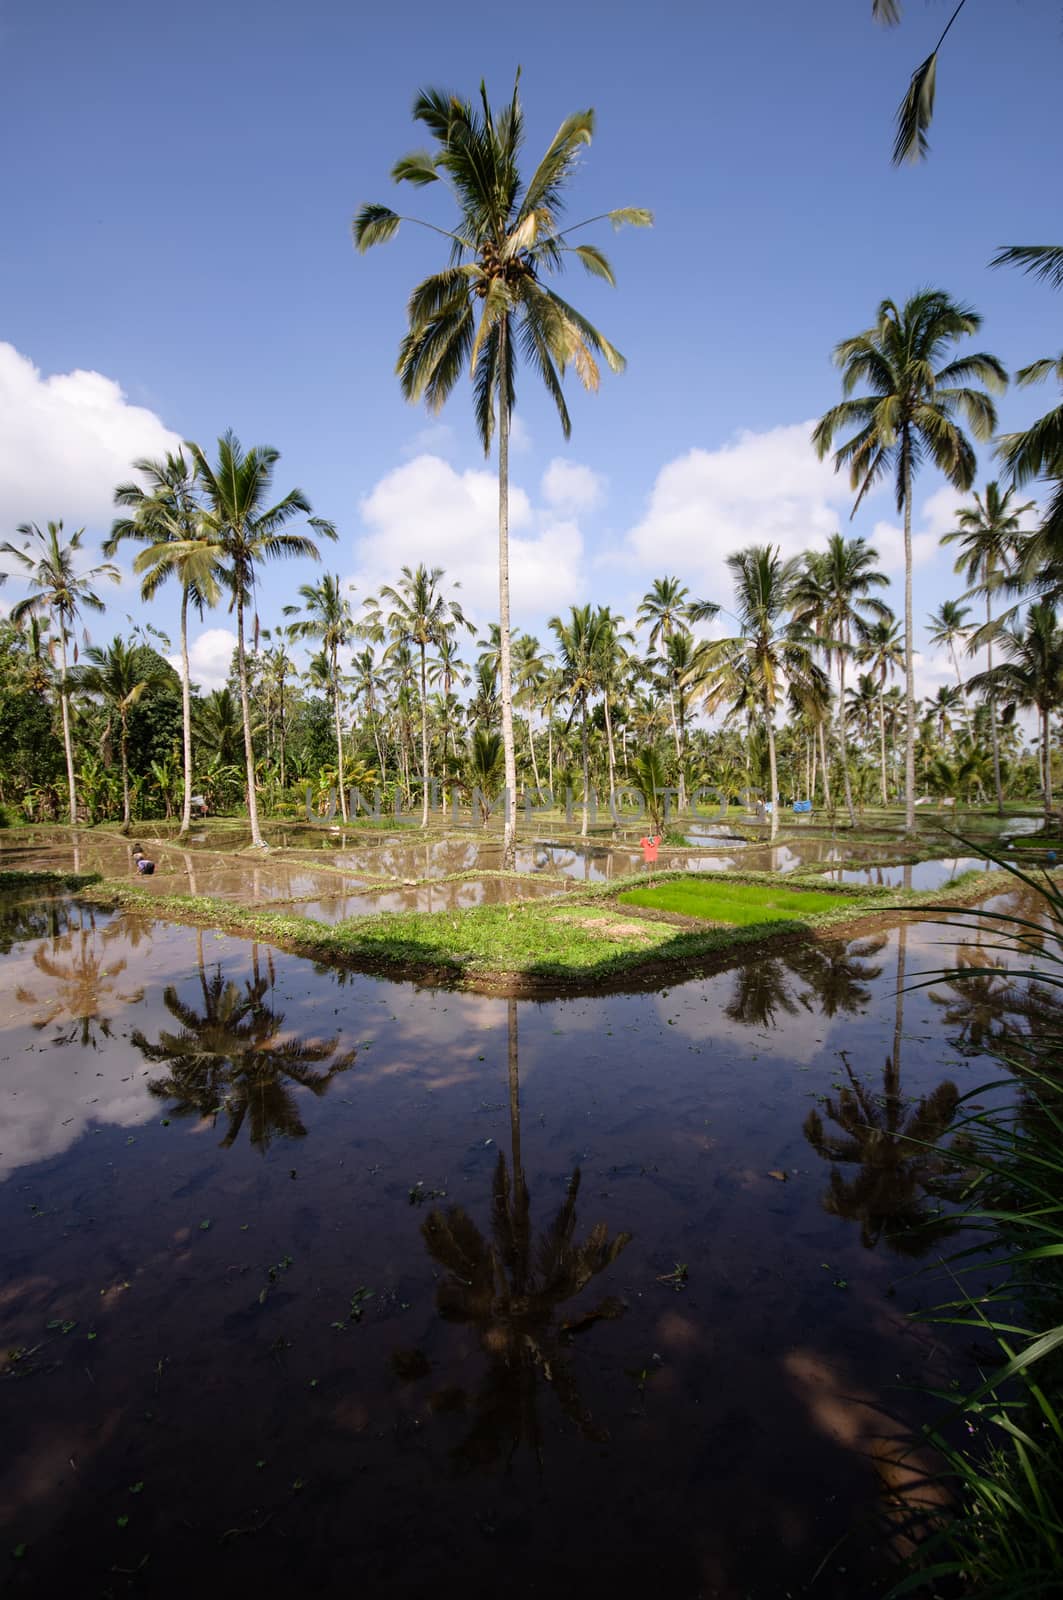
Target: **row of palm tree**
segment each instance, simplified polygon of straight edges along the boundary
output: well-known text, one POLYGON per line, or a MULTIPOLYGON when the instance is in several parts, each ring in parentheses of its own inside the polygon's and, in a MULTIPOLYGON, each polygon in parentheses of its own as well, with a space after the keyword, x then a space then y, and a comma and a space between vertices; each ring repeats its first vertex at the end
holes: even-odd
MULTIPOLYGON (((541 282, 574 254, 589 272, 613 283, 612 269, 596 247, 570 242, 574 230, 557 219, 580 146, 590 142, 594 120, 588 111, 567 119, 525 185, 518 170, 523 121, 516 85, 510 103, 495 115, 482 88, 479 106, 433 89, 419 94, 413 116, 429 130, 435 147, 404 158, 393 168, 393 179, 423 188, 443 181, 459 212, 453 227, 424 224, 449 239, 450 264, 414 288, 397 366, 405 396, 441 408, 466 367, 473 381, 477 429, 486 454, 499 416, 499 541, 501 722, 507 790, 515 792, 508 556, 508 438, 513 401, 516 346, 535 367, 556 404, 566 438, 571 426, 560 380, 570 359, 588 388, 598 385, 597 354, 618 371, 623 362, 597 329, 541 282)), ((890 477, 904 525, 905 821, 912 830, 916 795, 912 520, 914 480, 918 467, 929 460, 958 491, 972 488, 977 464, 971 439, 987 441, 997 429, 992 393, 1004 389, 1008 374, 991 352, 956 351, 982 324, 977 312, 933 288, 900 303, 883 299, 873 325, 836 346, 835 360, 842 372, 844 399, 823 416, 812 438, 820 456, 833 451, 836 468, 847 469, 858 505, 880 480, 890 477)), ((1046 423, 1000 445, 1014 483, 1053 473, 1061 460, 1059 423, 1046 423)), ((925 150, 925 129, 932 111, 935 53, 916 75, 900 121, 898 157, 925 150)), ((364 205, 354 220, 354 238, 360 251, 393 238, 405 219, 388 206, 364 205)), ((614 225, 652 221, 644 211, 620 210, 607 213, 614 225)), ((1020 373, 1020 383, 1047 376, 1054 363, 1040 362, 1020 373)), ((671 689, 678 757, 682 743, 674 682, 671 689)), ((885 20, 896 20, 896 6, 875 6, 885 20)), ((846 764, 842 761, 847 805, 852 814, 846 764)), ((835 655, 844 678, 845 654, 828 650, 835 655)), ((675 669, 676 681, 691 665, 686 661, 675 669)))
MULTIPOLYGON (((880 801, 888 805, 896 776, 886 751, 904 740, 908 720, 889 683, 904 661, 898 622, 881 596, 887 581, 868 542, 834 534, 825 549, 788 563, 772 548, 752 548, 732 555, 733 610, 696 598, 675 576, 658 577, 637 607, 633 628, 608 607, 578 606, 551 621, 555 653, 526 633, 514 639, 512 682, 524 786, 549 788, 574 759, 579 770, 584 832, 593 789, 616 790, 619 759, 629 779, 629 742, 657 751, 648 788, 675 787, 682 809, 691 784, 759 782, 755 746, 762 743, 773 819, 778 815, 777 724, 786 716, 789 786, 830 802, 832 768, 854 821, 857 763, 848 741, 878 764, 880 801), (697 724, 701 711, 725 713, 724 727, 742 727, 736 761, 697 724), (723 639, 696 637, 698 624, 734 624, 723 639), (807 746, 803 781, 798 781, 801 741, 807 746)), ((259 630, 259 646, 244 652, 256 784, 284 793, 292 777, 336 792, 346 822, 348 785, 387 781, 390 766, 409 800, 417 788, 412 759, 418 727, 421 771, 476 783, 486 794, 497 787, 501 659, 497 623, 488 629, 472 667, 461 656, 460 634, 474 631, 441 570, 420 566, 354 607, 335 574, 302 586, 281 627, 259 630), (293 720, 322 692, 328 702, 335 753, 330 775, 301 737, 293 750, 293 720), (302 671, 288 648, 301 639, 321 645, 302 671)), ((999 805, 1003 797, 997 703, 1036 708, 1041 724, 1042 788, 1051 797, 1050 719, 1060 702, 1051 607, 1037 606, 993 635, 1004 659, 965 681, 960 662, 992 624, 992 595, 1017 580, 1029 539, 1010 497, 991 484, 946 539, 962 541, 958 566, 987 584, 988 622, 975 629, 963 601, 946 601, 929 620, 931 638, 948 651, 958 680, 917 711, 915 735, 922 786, 986 793, 990 754, 999 805)), ((170 673, 157 655, 120 639, 63 674, 67 713, 71 694, 94 697, 111 709, 121 763, 124 822, 132 821, 127 738, 129 712, 170 673)), ((239 758, 233 742, 244 733, 238 651, 231 685, 202 701, 182 688, 187 760, 195 730, 198 784, 226 802, 239 758)), ((162 557, 205 560, 206 540, 150 545, 140 558, 145 588, 167 570, 162 557)), ((155 762, 151 775, 169 810, 165 773, 155 762)), ((422 824, 427 824, 431 788, 420 785, 422 824)), ((82 763, 86 783, 99 776, 82 763)))
MULTIPOLYGON (((253 606, 257 568, 276 559, 320 558, 315 540, 289 526, 302 516, 316 533, 335 539, 333 525, 312 515, 308 498, 297 488, 273 502, 272 483, 279 452, 268 445, 245 450, 231 430, 219 439, 216 463, 212 464, 195 442, 161 461, 139 460, 133 464, 147 484, 127 483, 116 488, 116 504, 130 513, 115 520, 103 554, 111 557, 125 539, 144 544, 134 563, 145 602, 152 600, 164 581, 174 577, 181 590, 180 628, 183 689, 184 780, 182 833, 189 829, 193 788, 191 698, 187 623, 190 605, 201 615, 227 592, 237 623, 237 670, 246 760, 247 802, 253 845, 264 847, 258 814, 245 621, 248 606, 253 606)), ((11 610, 14 623, 47 615, 54 628, 61 659, 60 699, 67 770, 70 822, 77 823, 78 809, 69 709, 71 682, 66 651, 73 642, 76 661, 76 625, 83 612, 105 609, 95 587, 103 578, 119 581, 119 570, 109 562, 78 571, 83 529, 65 538, 61 521, 41 529, 35 524, 20 525, 21 547, 7 542, 0 549, 18 560, 31 592, 11 610)), ((122 683, 122 720, 148 685, 133 681, 134 668, 117 640, 108 655, 92 656, 93 675, 81 685, 111 698, 111 688, 122 683)), ((129 789, 123 742, 124 821, 130 822, 129 789)))

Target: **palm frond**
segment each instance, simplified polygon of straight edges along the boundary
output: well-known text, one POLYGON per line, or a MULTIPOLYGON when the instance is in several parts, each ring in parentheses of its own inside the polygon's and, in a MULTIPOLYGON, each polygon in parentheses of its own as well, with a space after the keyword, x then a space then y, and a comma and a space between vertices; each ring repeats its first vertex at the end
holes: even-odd
POLYGON ((1001 247, 989 263, 991 267, 1015 266, 1058 289, 1063 287, 1063 246, 1038 245, 1001 247))
POLYGON ((372 246, 389 241, 397 233, 401 219, 392 209, 379 204, 366 204, 358 212, 352 222, 353 240, 359 253, 364 253, 372 246))
POLYGON ((610 264, 602 251, 591 245, 561 246, 567 251, 576 255, 590 275, 600 278, 615 287, 616 280, 610 264))
POLYGON ((647 208, 631 207, 621 207, 609 211, 607 215, 615 231, 624 226, 643 227, 652 227, 654 223, 654 213, 647 208))
POLYGON ((430 151, 420 150, 411 153, 399 159, 392 168, 391 177, 396 182, 408 182, 418 187, 424 187, 439 180, 434 158, 430 151))
POLYGON ((565 183, 575 166, 580 149, 592 141, 594 124, 594 111, 589 109, 571 115, 563 122, 528 183, 521 208, 521 217, 542 207, 554 212, 561 208, 565 183))

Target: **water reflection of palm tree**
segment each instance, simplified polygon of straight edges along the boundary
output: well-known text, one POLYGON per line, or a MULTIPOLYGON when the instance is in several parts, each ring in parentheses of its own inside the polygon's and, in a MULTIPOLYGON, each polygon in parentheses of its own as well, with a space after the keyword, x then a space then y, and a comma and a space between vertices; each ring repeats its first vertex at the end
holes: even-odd
POLYGON ((957 949, 954 973, 943 981, 942 990, 930 989, 930 1001, 943 1008, 943 1021, 956 1030, 955 1044, 970 1053, 995 1052, 1005 1045, 1020 1046, 1026 1031, 1021 1026, 1024 1022, 1030 1028, 1039 1023, 1059 1029, 1060 1005, 1043 987, 1016 980, 1005 960, 977 942, 960 944, 957 949))
POLYGON ((164 1005, 181 1026, 179 1032, 163 1031, 155 1043, 136 1030, 130 1037, 149 1063, 166 1065, 167 1075, 148 1084, 152 1095, 175 1101, 174 1114, 204 1116, 223 1108, 228 1121, 222 1147, 233 1146, 247 1120, 251 1145, 264 1152, 276 1134, 292 1139, 306 1134, 293 1087, 303 1087, 320 1097, 335 1076, 353 1066, 356 1050, 339 1051, 339 1039, 303 1039, 286 1032, 284 1016, 266 1003, 271 980, 257 971, 241 986, 223 976, 220 965, 210 977, 200 965, 202 1008, 186 1003, 171 984, 164 992, 164 1005))
POLYGON ((116 961, 98 949, 94 913, 80 908, 66 915, 66 931, 40 945, 32 956, 34 968, 55 986, 51 998, 40 998, 32 989, 20 984, 16 989, 17 1000, 40 1008, 31 1025, 40 1031, 64 1017, 73 1024, 68 1031, 59 1033, 56 1043, 69 1044, 78 1040, 83 1047, 99 1048, 100 1039, 111 1038, 111 1018, 104 1014, 104 1008, 139 1003, 144 990, 120 991, 116 983, 128 966, 124 959, 116 961))
POLYGON ((952 1159, 937 1148, 953 1122, 960 1095, 954 1083, 946 1081, 910 1107, 901 1093, 899 1068, 892 1057, 887 1057, 883 1074, 883 1093, 878 1095, 856 1077, 846 1061, 849 1085, 827 1100, 825 1112, 835 1131, 828 1132, 820 1112, 811 1110, 804 1123, 804 1135, 817 1154, 832 1163, 830 1182, 822 1202, 827 1213, 860 1223, 862 1244, 873 1249, 882 1238, 895 1252, 918 1257, 936 1245, 953 1224, 950 1217, 940 1214, 940 1202, 956 1193, 964 1180, 952 1159), (856 1167, 853 1177, 843 1177, 841 1166, 856 1167))
POLYGON ((433 1210, 421 1228, 429 1254, 447 1273, 437 1292, 437 1307, 444 1320, 474 1327, 487 1360, 486 1372, 474 1399, 474 1422, 454 1454, 466 1467, 488 1466, 503 1456, 508 1465, 521 1444, 528 1444, 542 1466, 542 1439, 537 1406, 539 1377, 550 1385, 564 1414, 591 1440, 607 1437, 582 1402, 567 1350, 572 1337, 604 1319, 619 1318, 626 1307, 612 1296, 560 1322, 557 1312, 616 1260, 632 1236, 623 1232, 610 1239, 605 1224, 597 1223, 582 1242, 575 1240, 580 1171, 574 1170, 563 1202, 552 1224, 535 1238, 532 1233, 530 1199, 521 1160, 517 1004, 509 1000, 509 1081, 511 1166, 500 1153, 494 1176, 490 1238, 484 1236, 462 1207, 433 1210))
POLYGON ((8 955, 15 945, 38 939, 57 940, 71 924, 69 901, 56 899, 5 899, 0 906, 0 955, 8 955))
MULTIPOLYGON (((923 1255, 953 1227, 951 1218, 940 1213, 940 1202, 959 1190, 964 1180, 954 1161, 937 1149, 954 1119, 960 1095, 954 1083, 946 1081, 911 1107, 901 1091, 901 1054, 903 1035, 907 929, 902 921, 897 930, 897 964, 892 1052, 885 1061, 881 1096, 856 1077, 843 1055, 849 1085, 826 1101, 826 1115, 838 1131, 828 1134, 819 1111, 811 1110, 804 1123, 805 1137, 820 1156, 832 1163, 830 1182, 822 1202, 828 1213, 860 1223, 863 1246, 874 1249, 881 1237, 897 1254, 923 1255), (842 1176, 842 1164, 858 1168, 850 1179, 842 1176)), ((959 1155, 963 1147, 958 1139, 953 1153, 959 1155)))
POLYGON ((886 943, 884 936, 849 942, 842 940, 806 940, 775 957, 745 961, 736 969, 731 997, 724 1009, 730 1019, 751 1027, 774 1028, 779 1011, 794 1016, 802 1005, 808 1011, 818 1008, 825 1016, 857 1012, 869 1002, 872 994, 866 985, 880 975, 882 969, 870 960, 886 943))

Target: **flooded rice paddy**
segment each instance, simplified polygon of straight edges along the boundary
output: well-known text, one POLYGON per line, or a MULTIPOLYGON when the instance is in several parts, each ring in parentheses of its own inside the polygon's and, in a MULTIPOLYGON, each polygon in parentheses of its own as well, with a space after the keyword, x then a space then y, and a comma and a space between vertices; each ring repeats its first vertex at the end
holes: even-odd
POLYGON ((873 885, 919 891, 941 889, 966 873, 985 870, 993 865, 979 857, 955 856, 902 864, 861 867, 831 868, 822 874, 825 878, 846 883, 873 885))
MULTIPOLYGON (((182 1595, 191 1587, 407 1596, 447 1593, 588 1596, 640 1590, 729 1600, 867 1596, 887 1588, 891 1538, 913 1467, 900 1459, 929 1408, 917 1385, 954 1377, 959 1351, 946 1330, 912 1323, 906 1314, 932 1294, 917 1268, 943 1244, 949 1195, 939 1162, 903 1138, 946 1139, 957 1096, 1000 1073, 982 1054, 986 1017, 949 984, 903 992, 947 957, 938 928, 912 926, 861 940, 807 942, 659 992, 537 1002, 477 997, 334 971, 241 939, 23 891, 0 911, 0 1343, 5 1424, 0 1500, 11 1594, 39 1594, 78 1593, 182 1595)), ((167 845, 157 882, 179 877, 181 852, 167 845)), ((305 868, 283 864, 289 887, 305 868)))

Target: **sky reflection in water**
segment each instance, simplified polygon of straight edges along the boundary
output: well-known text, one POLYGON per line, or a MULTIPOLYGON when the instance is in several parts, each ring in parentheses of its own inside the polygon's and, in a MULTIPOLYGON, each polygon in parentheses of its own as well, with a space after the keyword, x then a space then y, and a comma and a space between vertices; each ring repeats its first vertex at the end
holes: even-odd
POLYGON ((0 1481, 0 1515, 28 1553, 17 1582, 47 1593, 74 1547, 91 1593, 148 1557, 144 1593, 176 1594, 193 1581, 345 1584, 353 1572, 372 1594, 438 1593, 443 1573, 485 1593, 503 1568, 515 1593, 588 1593, 641 1581, 724 1595, 771 1595, 810 1576, 845 1530, 856 1530, 816 1582, 820 1595, 872 1593, 871 1521, 880 1484, 892 1482, 881 1444, 919 1414, 919 1399, 897 1387, 932 1372, 935 1338, 903 1319, 919 1288, 890 1282, 914 1250, 904 1227, 948 1206, 948 1176, 901 1137, 946 1135, 954 1098, 995 1073, 980 1051, 1030 1016, 1005 976, 971 995, 941 985, 897 999, 897 986, 942 961, 934 928, 802 946, 658 993, 518 1004, 334 972, 238 939, 80 908, 60 899, 6 907, 0 919, 0 1243, 7 1451, 0 1481))

